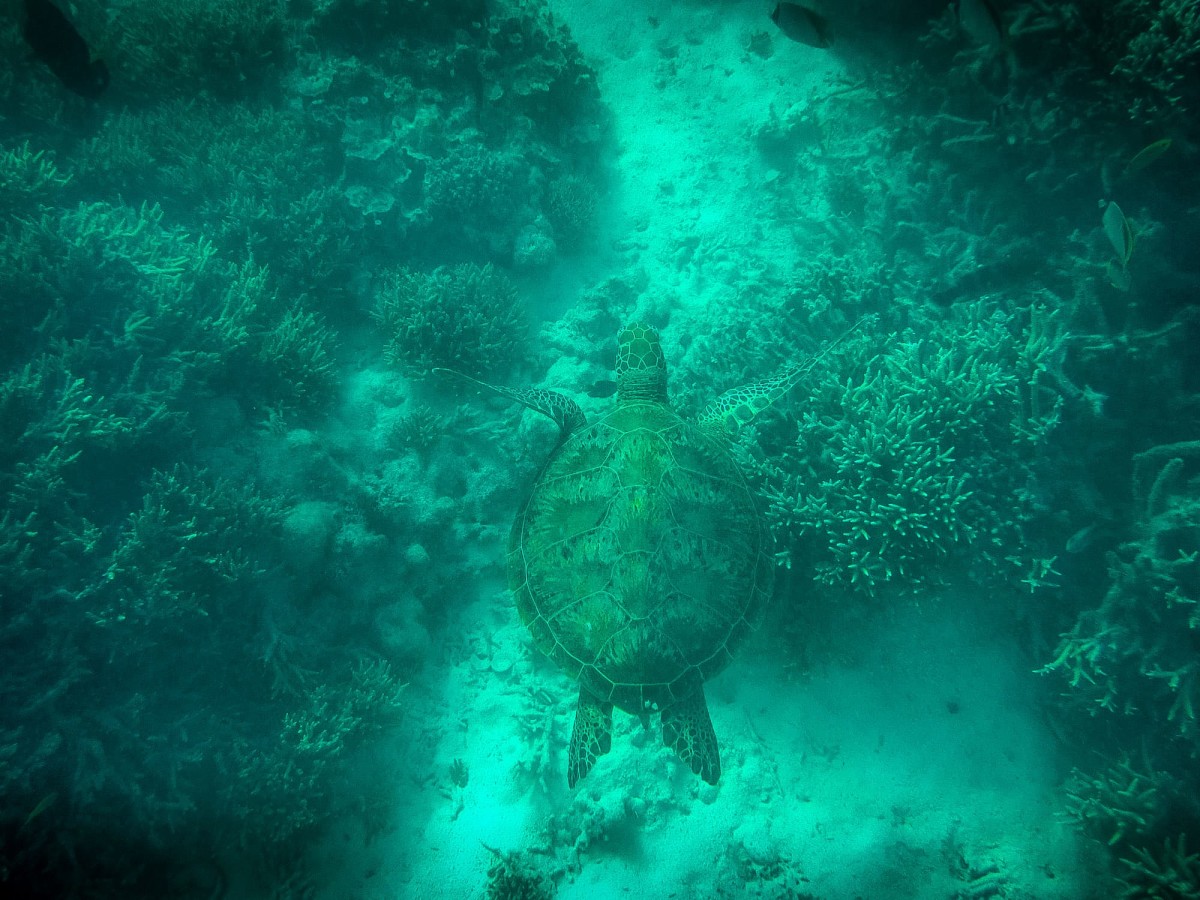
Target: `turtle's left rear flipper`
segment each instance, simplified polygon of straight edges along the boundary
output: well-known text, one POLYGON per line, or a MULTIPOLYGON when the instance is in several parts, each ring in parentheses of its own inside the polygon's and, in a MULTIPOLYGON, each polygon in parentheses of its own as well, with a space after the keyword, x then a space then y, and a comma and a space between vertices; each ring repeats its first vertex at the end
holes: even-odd
POLYGON ((612 715, 613 705, 598 699, 581 687, 574 725, 568 750, 568 785, 571 789, 589 772, 598 757, 607 753, 611 748, 612 715))

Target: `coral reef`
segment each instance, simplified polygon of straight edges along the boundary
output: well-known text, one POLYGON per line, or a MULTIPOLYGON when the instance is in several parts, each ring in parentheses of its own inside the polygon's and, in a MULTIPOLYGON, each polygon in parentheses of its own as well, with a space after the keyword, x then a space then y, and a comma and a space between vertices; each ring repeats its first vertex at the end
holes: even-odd
POLYGON ((494 151, 475 141, 452 145, 439 159, 430 161, 425 176, 424 213, 430 220, 429 229, 441 239, 475 248, 486 258, 504 259, 515 241, 515 229, 532 219, 533 213, 525 209, 524 198, 529 195, 531 172, 520 154, 510 151, 494 151))
POLYGON ((1198 820, 1195 800, 1181 781, 1166 772, 1151 768, 1141 771, 1126 757, 1094 776, 1087 776, 1076 768, 1066 782, 1067 814, 1086 835, 1114 849, 1123 898, 1200 897, 1200 855, 1187 852, 1187 828, 1194 828, 1198 820))
POLYGON ((1171 807, 1179 802, 1178 785, 1167 773, 1151 769, 1140 771, 1128 757, 1124 757, 1095 776, 1089 776, 1077 768, 1072 771, 1064 788, 1067 798, 1066 813, 1085 834, 1108 845, 1125 847, 1144 845, 1158 834, 1163 822, 1171 813, 1171 807))
POLYGON ((578 175, 567 174, 555 179, 549 184, 545 203, 547 220, 552 224, 557 243, 567 249, 577 249, 584 243, 595 227, 595 222, 599 200, 595 183, 578 175))
POLYGON ((393 236, 403 235, 409 256, 428 255, 447 263, 470 260, 508 264, 517 248, 518 236, 536 222, 545 184, 575 168, 589 175, 597 169, 605 121, 593 75, 564 27, 555 22, 546 3, 505 0, 482 9, 477 3, 353 3, 321 3, 311 28, 323 38, 337 36, 354 49, 340 55, 301 53, 296 83, 327 143, 340 146, 344 164, 343 195, 348 206, 363 218, 350 229, 355 239, 395 265, 393 236))
MULTIPOLYGON (((370 782, 370 742, 396 723, 402 682, 436 654, 477 583, 492 577, 515 487, 536 466, 509 424, 445 410, 419 377, 438 365, 501 381, 529 360, 526 305, 501 266, 538 276, 590 245, 604 214, 606 115, 595 74, 546 0, 184 0, 178 3, 70 4, 96 54, 118 61, 105 105, 70 96, 30 57, 14 15, 0 23, 0 208, 0 651, 0 872, 13 892, 172 896, 225 890, 213 854, 260 860, 263 892, 305 897, 316 890, 303 854, 332 817, 373 810, 373 834, 383 830, 381 800, 347 788, 348 772, 370 782), (114 816, 128 839, 97 847, 114 816), (446 454, 445 432, 468 435, 466 450, 446 454)), ((815 366, 801 391, 744 434, 740 448, 794 580, 852 601, 916 590, 966 571, 1026 625, 1028 650, 1054 676, 1065 736, 1085 734, 1121 761, 1069 777, 1066 814, 1111 851, 1129 896, 1197 895, 1195 780, 1200 523, 1195 286, 1194 170, 1200 14, 1185 0, 1009 4, 1003 52, 973 45, 937 0, 905 5, 857 0, 845 5, 865 29, 925 29, 901 64, 852 66, 803 95, 772 88, 743 166, 761 217, 746 232, 678 225, 662 284, 643 234, 620 240, 631 266, 548 323, 550 380, 579 391, 610 374, 605 348, 621 319, 645 310, 666 325, 684 408, 796 362, 866 313, 880 319, 815 366), (1095 209, 1099 196, 1125 212, 1113 230, 1095 209)), ((675 809, 665 776, 657 797, 593 793, 552 814, 533 854, 494 854, 488 896, 536 898, 610 848, 637 850, 648 804, 675 809)), ((564 740, 558 699, 539 687, 512 636, 492 635, 474 657, 475 684, 522 691, 516 783, 544 800, 564 740)), ((729 895, 802 896, 801 860, 742 835, 718 862, 729 895)), ((958 855, 953 873, 962 897, 1018 892, 1010 867, 958 855)), ((712 83, 737 84, 781 42, 757 31, 751 59, 712 83)), ((783 590, 780 619, 799 622, 797 596, 783 590)), ((695 51, 663 37, 663 61, 695 51)))
POLYGON ((28 141, 15 148, 0 150, 0 200, 6 207, 21 202, 45 203, 70 182, 70 178, 60 172, 54 162, 53 155, 44 150, 33 150, 28 141))
POLYGON ((173 853, 179 874, 245 842, 248 853, 308 828, 354 748, 395 721, 398 681, 386 664, 364 661, 369 635, 338 640, 348 676, 310 683, 331 652, 320 636, 330 611, 290 601, 280 497, 266 493, 228 441, 259 408, 317 416, 332 398, 335 337, 317 313, 278 298, 265 267, 229 263, 210 243, 170 225, 162 208, 91 202, 52 206, 68 183, 40 152, 24 145, 4 155, 13 215, 0 226, 3 295, 14 315, 0 347, 5 372, 0 381, 0 580, 0 642, 9 665, 1 682, 0 749, 6 812, 0 818, 6 886, 33 897, 84 885, 93 896, 140 890, 178 895, 184 875, 154 891, 173 853), (260 802, 276 816, 251 834, 209 828, 260 802), (286 771, 290 756, 309 765, 304 802, 274 772, 286 771), (102 839, 113 816, 124 822, 122 842, 102 839), (333 740, 310 753, 312 734, 333 740), (256 780, 238 761, 256 759, 256 780))
POLYGON ((528 853, 514 852, 506 853, 488 847, 495 860, 487 873, 487 900, 551 900, 555 895, 554 883, 534 865, 528 853))
POLYGON ((384 274, 379 280, 374 318, 386 341, 386 356, 390 361, 415 374, 426 375, 434 367, 450 368, 475 377, 502 376, 525 357, 528 326, 515 286, 503 272, 491 266, 464 264, 424 273, 405 270, 384 274))
POLYGON ((284 305, 273 288, 267 270, 251 265, 235 266, 218 257, 210 241, 191 238, 167 224, 159 206, 127 207, 96 203, 55 214, 45 209, 6 224, 0 235, 0 257, 4 262, 0 291, 15 300, 12 328, 0 344, 0 359, 11 359, 26 342, 33 328, 48 315, 62 337, 80 341, 71 350, 148 380, 144 394, 178 407, 191 400, 190 392, 238 383, 274 405, 312 408, 328 401, 332 390, 330 363, 335 338, 317 314, 284 305), (178 348, 146 362, 147 351, 178 348))
POLYGON ((1197 603, 1200 592, 1200 444, 1189 442, 1152 447, 1135 458, 1133 494, 1137 519, 1132 537, 1108 555, 1109 587, 1099 607, 1081 612, 1073 628, 1063 636, 1053 658, 1042 671, 1060 673, 1071 684, 1073 701, 1092 705, 1092 713, 1103 710, 1150 718, 1154 728, 1165 737, 1173 732, 1194 748, 1200 738, 1196 712, 1200 705, 1200 661, 1196 653, 1196 635, 1200 625, 1197 603))
POLYGON ((892 341, 887 347, 859 345, 859 353, 877 352, 876 357, 851 364, 852 377, 831 371, 812 390, 796 426, 796 440, 779 462, 768 460, 754 464, 766 482, 767 514, 783 564, 797 562, 827 583, 872 594, 892 582, 910 589, 929 583, 950 559, 973 558, 1008 576, 1005 554, 1038 506, 1029 489, 1034 461, 1056 422, 1061 398, 1043 373, 1057 366, 1062 343, 1046 310, 1035 308, 1023 315, 985 314, 977 307, 923 340, 892 341), (1023 513, 1012 510, 1014 497, 1026 507, 1023 513))
POLYGON ((1187 839, 1184 834, 1172 840, 1165 841, 1161 851, 1153 851, 1143 848, 1135 848, 1131 859, 1121 859, 1127 871, 1120 878, 1125 889, 1121 896, 1126 900, 1155 900, 1159 898, 1171 898, 1175 900, 1200 900, 1200 853, 1189 853, 1187 849, 1187 839))
POLYGON ((1089 0, 1081 5, 1085 19, 1093 29, 1096 48, 1110 66, 1113 78, 1121 88, 1121 96, 1129 103, 1128 116, 1134 121, 1160 125, 1195 113, 1198 100, 1196 79, 1200 72, 1200 14, 1195 5, 1184 0, 1151 3, 1144 0, 1124 0, 1112 5, 1089 0))
POLYGON ((122 9, 119 28, 111 28, 100 47, 122 58, 121 90, 145 102, 167 96, 195 96, 201 89, 226 98, 243 94, 247 88, 259 87, 286 56, 288 23, 286 0, 180 0, 168 6, 155 3, 131 3, 122 9))

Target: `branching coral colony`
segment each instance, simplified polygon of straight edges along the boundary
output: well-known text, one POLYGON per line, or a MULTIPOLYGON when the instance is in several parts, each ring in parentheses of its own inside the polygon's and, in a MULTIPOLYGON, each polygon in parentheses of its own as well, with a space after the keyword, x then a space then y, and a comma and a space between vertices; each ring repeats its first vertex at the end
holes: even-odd
POLYGON ((503 375, 525 356, 528 327, 514 284, 503 272, 490 265, 482 267, 464 264, 424 274, 405 270, 386 274, 380 280, 374 317, 387 343, 386 352, 388 360, 414 374, 426 374, 434 367, 452 368, 474 376, 503 375))
POLYGON ((1043 669, 1064 674, 1074 691, 1071 698, 1108 710, 1151 715, 1155 730, 1176 732, 1196 751, 1200 746, 1197 710, 1200 706, 1200 475, 1200 441, 1157 446, 1135 457, 1133 496, 1138 515, 1133 537, 1108 555, 1109 588, 1099 608, 1082 613, 1072 630, 1062 637, 1054 659, 1043 669))
MULTIPOLYGON (((171 228, 159 207, 87 203, 53 211, 50 192, 66 182, 49 156, 23 146, 2 155, 14 215, 0 224, 0 296, 15 312, 0 345, 0 552, 0 640, 6 663, 0 681, 1 830, 17 837, 0 848, 7 884, 55 893, 68 884, 100 884, 135 867, 117 848, 100 849, 87 843, 116 816, 139 848, 194 847, 199 857, 231 846, 235 838, 205 827, 261 802, 278 815, 250 837, 258 847, 309 827, 316 799, 299 802, 280 777, 247 782, 237 761, 252 755, 260 773, 286 769, 292 756, 308 753, 304 735, 337 734, 337 748, 348 748, 392 719, 397 682, 391 670, 345 641, 343 677, 324 677, 321 696, 304 687, 280 694, 260 629, 264 620, 291 622, 289 665, 311 671, 330 659, 330 649, 303 637, 323 626, 320 611, 293 607, 282 567, 281 503, 240 478, 237 484, 211 476, 200 459, 212 453, 212 437, 193 431, 193 419, 215 404, 272 405, 316 415, 329 401, 334 337, 315 313, 278 301, 265 267, 229 264, 207 243, 171 228)), ((328 783, 317 778, 310 797, 329 796, 328 783)), ((317 774, 331 776, 342 763, 338 756, 317 774)))
MULTIPOLYGON (((548 211, 571 240, 587 238, 590 195, 569 209, 548 187, 571 172, 591 181, 598 166, 604 122, 596 82, 570 37, 542 3, 461 0, 320 0, 311 4, 188 0, 169 9, 142 3, 115 28, 99 15, 86 22, 90 40, 123 60, 125 112, 98 117, 94 128, 65 127, 84 107, 64 105, 43 73, 18 64, 0 71, 6 135, 35 121, 53 125, 0 148, 0 276, 0 585, 0 645, 8 662, 0 676, 0 832, 21 838, 0 848, 6 883, 56 892, 44 879, 62 872, 63 885, 121 884, 127 872, 155 870, 153 860, 92 856, 84 842, 105 816, 119 816, 134 847, 165 848, 175 871, 238 843, 278 860, 266 845, 302 837, 346 800, 330 788, 358 743, 394 718, 396 675, 364 649, 371 642, 328 605, 320 566, 298 572, 279 526, 287 505, 253 482, 256 421, 318 421, 333 402, 337 326, 357 316, 355 271, 375 252, 390 266, 415 265, 421 234, 471 237, 457 220, 475 200, 490 203, 480 231, 502 222, 506 235, 461 243, 421 267, 474 258, 478 263, 418 278, 424 290, 473 309, 460 330, 446 329, 437 303, 405 307, 411 327, 388 332, 396 362, 410 370, 432 361, 493 375, 524 357, 526 326, 511 283, 487 263, 509 264, 516 234, 533 228, 537 261, 553 258, 548 211), (470 177, 480 159, 504 180, 500 190, 470 177), (424 319, 437 339, 424 349, 411 342, 424 319), (204 826, 236 818, 247 827, 219 833, 204 826)), ((430 448, 428 416, 417 416, 401 439, 430 448)), ((19 28, 5 21, 0 46, 16 60, 19 28)))
POLYGON ((1051 314, 1040 308, 1024 315, 986 314, 977 306, 924 340, 896 341, 844 381, 832 372, 816 388, 799 420, 796 442, 784 465, 759 464, 767 479, 768 515, 785 565, 798 553, 823 581, 871 594, 890 584, 912 589, 933 578, 947 560, 971 554, 1008 573, 1004 550, 1020 535, 1023 514, 1012 510, 1014 496, 1031 511, 1035 499, 1027 494, 1035 455, 1057 421, 1061 395, 1053 376, 1062 353, 1062 340, 1051 314))
MULTIPOLYGON (((1180 842, 1179 833, 1200 833, 1195 809, 1183 803, 1161 818, 1148 809, 1164 794, 1195 796, 1197 625, 1196 457, 1188 441, 1196 434, 1195 272, 1188 253, 1166 259, 1162 227, 1148 224, 1154 214, 1170 220, 1170 244, 1190 247, 1196 233, 1185 203, 1172 205, 1192 160, 1168 156, 1169 136, 1196 133, 1183 111, 1195 106, 1199 13, 1195 4, 1085 0, 1075 4, 1022 3, 1011 9, 1014 70, 972 48, 969 62, 949 34, 928 36, 919 62, 834 89, 772 117, 757 135, 764 164, 774 171, 770 198, 789 218, 820 220, 832 247, 880 259, 894 303, 883 304, 845 278, 802 281, 791 309, 871 309, 897 334, 885 352, 862 350, 825 373, 818 367, 784 466, 758 466, 782 557, 836 585, 871 594, 937 577, 970 546, 1018 592, 1054 593, 1060 602, 1022 604, 1036 659, 1065 677, 1067 705, 1083 703, 1096 715, 1095 732, 1121 748, 1147 751, 1136 772, 1154 773, 1152 796, 1136 778, 1104 773, 1071 781, 1077 820, 1104 842, 1121 833, 1113 851, 1147 869, 1173 870, 1194 894, 1194 843, 1180 842), (986 328, 964 326, 965 309, 1005 307, 1019 296, 1038 298, 1017 315, 999 356, 986 328), (1073 576, 1102 557, 1110 541, 1108 575, 1073 576), (1121 200, 1125 213, 1096 213, 1096 197, 1121 200), (859 190, 846 184, 841 159, 856 160, 859 190), (1068 630, 1055 653, 1045 650, 1042 634, 1068 630), (1076 543, 1055 532, 1068 522, 1083 527, 1076 543), (814 191, 802 173, 824 178, 833 195, 814 191), (1122 485, 1137 451, 1133 492, 1122 485), (1161 830, 1136 831, 1137 822, 1160 820, 1161 830), (951 310, 939 324, 936 307, 951 310)), ((1074 732, 1094 724, 1086 718, 1072 721, 1074 732)), ((765 423, 760 437, 779 440, 765 423)))

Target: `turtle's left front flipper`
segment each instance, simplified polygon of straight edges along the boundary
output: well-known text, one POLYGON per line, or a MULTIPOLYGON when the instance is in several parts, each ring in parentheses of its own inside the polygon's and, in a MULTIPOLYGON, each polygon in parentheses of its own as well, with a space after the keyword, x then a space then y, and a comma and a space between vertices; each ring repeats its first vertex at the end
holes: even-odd
POLYGON ((586 418, 581 408, 573 400, 557 392, 541 389, 514 389, 490 384, 451 369, 435 368, 433 372, 439 375, 450 376, 463 380, 525 406, 554 420, 561 430, 561 436, 564 440, 572 431, 586 423, 586 418))
POLYGON ((664 744, 673 749, 682 761, 686 764, 707 783, 715 785, 720 777, 719 751, 702 687, 698 685, 696 690, 686 699, 665 708, 661 714, 664 744))

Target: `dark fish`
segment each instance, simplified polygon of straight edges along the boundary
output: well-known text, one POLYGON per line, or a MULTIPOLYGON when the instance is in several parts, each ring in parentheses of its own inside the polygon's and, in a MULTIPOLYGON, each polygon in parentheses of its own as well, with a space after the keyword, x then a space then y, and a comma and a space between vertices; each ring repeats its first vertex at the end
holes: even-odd
POLYGON ((85 97, 97 98, 109 83, 108 68, 102 60, 91 60, 91 52, 86 42, 60 9, 48 0, 25 0, 24 37, 39 59, 43 61, 67 88, 85 97))
POLYGON ((1095 522, 1080 529, 1069 538, 1066 543, 1066 551, 1073 554, 1079 553, 1091 546, 1096 538, 1097 526, 1095 522))
POLYGON ((617 392, 618 384, 616 381, 605 379, 598 380, 590 387, 586 391, 587 395, 594 398, 607 398, 612 396, 617 392))
POLYGON ((811 9, 793 2, 778 2, 771 14, 771 18, 786 36, 798 42, 811 46, 824 49, 831 45, 830 34, 826 19, 811 9))
POLYGON ((994 0, 953 0, 953 8, 959 25, 975 40, 982 44, 999 48, 1007 45, 1009 34, 999 8, 994 0))

